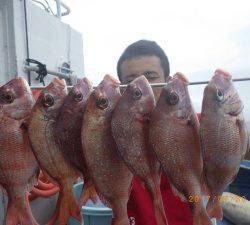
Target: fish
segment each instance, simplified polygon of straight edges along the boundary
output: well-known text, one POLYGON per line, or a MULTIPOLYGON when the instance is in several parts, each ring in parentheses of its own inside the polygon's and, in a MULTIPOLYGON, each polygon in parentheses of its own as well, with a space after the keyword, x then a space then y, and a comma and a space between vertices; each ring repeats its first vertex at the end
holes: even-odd
POLYGON ((118 153, 117 147, 113 139, 111 131, 111 120, 113 111, 117 103, 121 96, 119 88, 119 83, 116 79, 107 74, 101 82, 91 94, 87 101, 86 109, 83 118, 82 133, 81 131, 83 149, 89 173, 93 181, 99 196, 104 203, 112 208, 114 216, 114 225, 129 225, 129 222, 127 212, 127 204, 130 193, 133 175, 120 157, 118 153))
POLYGON ((82 149, 81 136, 82 119, 84 111, 86 106, 86 102, 90 95, 93 90, 91 82, 85 77, 78 80, 77 84, 73 86, 73 87, 65 98, 56 119, 55 130, 55 136, 60 149, 70 161, 83 175, 84 180, 84 184, 82 194, 80 200, 80 204, 85 204, 89 197, 93 202, 97 202, 97 195, 93 183, 89 177, 85 160, 82 149))
POLYGON ((66 81, 55 78, 46 88, 42 90, 31 112, 28 128, 29 137, 33 151, 41 168, 45 174, 49 176, 52 180, 56 182, 60 189, 55 212, 48 224, 54 224, 57 219, 60 225, 67 224, 69 217, 72 216, 81 222, 82 218, 79 205, 74 198, 73 189, 73 184, 79 176, 78 172, 64 156, 57 144, 54 133, 55 129, 55 121, 63 101, 67 94, 66 81))
POLYGON ((149 144, 159 160, 163 170, 167 177, 174 193, 182 200, 188 203, 193 215, 193 225, 212 225, 212 223, 203 204, 203 167, 202 154, 200 146, 199 131, 199 124, 197 116, 192 106, 192 103, 189 95, 188 88, 189 80, 181 73, 176 73, 173 77, 162 90, 160 97, 150 117, 149 130, 149 144))
POLYGON ((145 76, 140 76, 134 80, 129 84, 116 106, 112 118, 111 126, 113 136, 118 148, 119 153, 126 164, 130 169, 134 176, 139 177, 149 193, 153 203, 155 215, 158 224, 161 225, 168 224, 167 221, 163 205, 160 187, 161 177, 161 173, 160 164, 156 158, 155 154, 149 146, 148 142, 149 122, 150 116, 155 106, 155 100, 153 91, 145 76))
POLYGON ((223 214, 219 200, 224 190, 235 178, 238 172, 242 160, 246 152, 248 145, 248 136, 243 114, 244 105, 232 83, 232 76, 227 72, 217 68, 214 75, 204 90, 200 123, 200 135, 204 166, 204 177, 207 190, 208 188, 209 198, 207 206, 207 211, 210 216, 221 220, 223 218, 223 214))
POLYGON ((38 225, 32 214, 29 204, 28 197, 28 193, 37 182, 38 172, 39 174, 39 168, 34 155, 32 152, 29 142, 26 126, 29 115, 34 104, 34 100, 28 84, 24 78, 18 77, 13 79, 6 84, 0 87, 0 185, 6 190, 8 197, 8 202, 7 213, 5 221, 5 225, 16 225, 20 224, 31 225, 38 225))

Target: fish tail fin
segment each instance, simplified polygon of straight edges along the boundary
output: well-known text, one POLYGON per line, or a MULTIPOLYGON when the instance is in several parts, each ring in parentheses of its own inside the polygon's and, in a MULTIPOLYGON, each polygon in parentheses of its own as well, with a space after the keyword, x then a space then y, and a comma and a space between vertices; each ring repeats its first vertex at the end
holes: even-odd
POLYGON ((112 220, 112 225, 130 225, 130 223, 127 214, 127 205, 128 199, 123 200, 121 199, 117 200, 119 201, 115 200, 112 202, 110 202, 110 205, 113 210, 113 215, 114 213, 112 220))
POLYGON ((185 196, 183 195, 185 194, 183 194, 178 190, 177 189, 174 185, 170 183, 171 189, 173 193, 176 197, 180 198, 181 201, 187 203, 187 200, 185 196))
MULTIPOLYGON (((201 206, 202 205, 198 206, 198 205, 194 208, 193 223, 195 225, 213 225, 213 224, 206 211, 203 205, 201 206)), ((199 203, 195 203, 193 204, 197 204, 199 203)))
POLYGON ((155 185, 155 183, 151 183, 153 184, 145 184, 153 202, 153 206, 156 220, 157 221, 157 225, 168 225, 168 224, 164 208, 162 198, 160 187, 160 185, 155 185))
POLYGON ((92 181, 88 180, 87 180, 83 187, 81 196, 80 197, 79 204, 81 205, 85 205, 88 199, 91 199, 94 204, 97 202, 98 196, 94 185, 92 181))
POLYGON ((31 211, 28 199, 28 195, 26 198, 25 196, 19 197, 14 197, 14 198, 10 196, 9 199, 7 211, 6 221, 6 225, 14 225, 18 224, 33 225, 38 225, 38 224, 34 218, 31 211))
POLYGON ((67 185, 69 186, 67 188, 60 186, 61 189, 60 190, 58 199, 55 212, 54 213, 54 214, 50 220, 46 225, 50 225, 55 224, 56 221, 58 221, 58 225, 66 225, 68 221, 71 216, 73 217, 81 223, 82 223, 83 219, 81 214, 80 207, 75 198, 73 193, 72 186, 67 185))
POLYGON ((165 213, 163 205, 162 200, 156 199, 155 198, 153 202, 155 217, 158 225, 168 225, 167 219, 165 213))
POLYGON ((210 217, 211 218, 215 218, 219 220, 222 220, 223 218, 223 214, 221 206, 219 200, 216 196, 212 197, 211 197, 208 202, 206 209, 208 214, 210 217))
POLYGON ((203 172, 201 176, 201 182, 200 180, 201 184, 201 190, 203 194, 209 196, 210 194, 209 188, 208 188, 205 175, 204 174, 203 172))
POLYGON ((114 218, 112 222, 112 225, 130 225, 129 219, 126 217, 127 218, 118 219, 114 218))

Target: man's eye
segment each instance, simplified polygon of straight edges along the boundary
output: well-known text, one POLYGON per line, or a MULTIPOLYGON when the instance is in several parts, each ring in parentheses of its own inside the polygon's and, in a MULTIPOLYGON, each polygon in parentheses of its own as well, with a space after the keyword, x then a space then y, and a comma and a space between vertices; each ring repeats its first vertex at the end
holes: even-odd
POLYGON ((157 73, 150 71, 146 72, 144 74, 147 79, 154 79, 159 78, 159 75, 157 73))
POLYGON ((143 73, 145 74, 143 75, 148 76, 152 74, 152 72, 151 71, 147 71, 143 73))

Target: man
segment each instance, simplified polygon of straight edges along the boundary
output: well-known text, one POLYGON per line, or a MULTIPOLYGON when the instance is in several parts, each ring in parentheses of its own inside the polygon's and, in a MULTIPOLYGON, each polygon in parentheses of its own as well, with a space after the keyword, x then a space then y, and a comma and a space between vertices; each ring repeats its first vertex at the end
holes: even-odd
MULTIPOLYGON (((121 83, 126 84, 143 74, 147 78, 150 83, 163 83, 167 81, 170 73, 168 58, 160 46, 156 42, 145 40, 140 40, 127 47, 119 59, 117 66, 117 73, 121 83)), ((135 178, 133 184, 130 199, 128 203, 128 212, 130 219, 132 225, 156 225, 156 222, 150 197, 146 191, 142 186, 139 179, 135 178)), ((162 174, 161 189, 165 210, 169 225, 192 225, 192 216, 188 206, 186 203, 181 202, 181 200, 173 194, 166 177, 162 174)), ((154 88, 154 92, 156 99, 158 99, 162 88, 154 88)))
MULTIPOLYGON (((117 64, 117 73, 121 83, 126 84, 143 74, 147 78, 150 83, 162 83, 167 82, 170 70, 168 58, 160 46, 156 42, 145 40, 140 40, 128 46, 122 54, 117 64)), ((139 180, 135 178, 133 183, 133 187, 128 205, 128 212, 131 221, 131 225, 155 225, 156 223, 152 207, 151 199, 146 191, 141 185, 139 180)), ((162 175, 161 189, 162 193, 163 201, 169 225, 192 225, 192 216, 187 204, 180 201, 180 199, 174 196, 172 192, 166 177, 162 175)), ((223 203, 223 209, 227 211, 226 215, 233 221, 237 223, 239 219, 244 217, 250 220, 250 213, 246 214, 247 210, 249 211, 250 202, 246 201, 245 204, 240 204, 237 208, 237 212, 235 209, 234 199, 228 199, 228 201, 223 203)), ((154 93, 157 101, 161 92, 161 88, 154 88, 154 93)), ((243 171, 242 167, 236 181, 230 186, 234 187, 234 183, 239 183, 242 176, 243 171)), ((250 152, 249 150, 245 158, 246 159, 250 159, 250 152)), ((232 224, 225 221, 221 223, 218 224, 232 224)), ((244 181, 250 183, 244 176, 244 181)), ((249 195, 249 188, 247 192, 249 195)))

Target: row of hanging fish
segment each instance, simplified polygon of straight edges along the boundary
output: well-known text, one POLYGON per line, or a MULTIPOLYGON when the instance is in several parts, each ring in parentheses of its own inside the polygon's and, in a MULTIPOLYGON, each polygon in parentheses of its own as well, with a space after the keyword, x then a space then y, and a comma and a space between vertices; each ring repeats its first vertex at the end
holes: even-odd
POLYGON ((100 84, 94 90, 88 78, 81 79, 68 93, 65 81, 55 78, 40 94, 36 102, 26 81, 22 78, 14 79, 0 88, 0 184, 6 191, 9 199, 6 220, 6 225, 36 225, 26 195, 36 183, 40 167, 49 179, 60 187, 59 195, 55 212, 48 224, 67 224, 70 215, 82 222, 80 207, 90 198, 94 203, 98 195, 114 212, 114 225, 129 225, 127 213, 127 203, 129 199, 133 176, 138 176, 151 197, 156 218, 158 225, 168 225, 163 205, 160 188, 161 172, 166 173, 174 193, 189 204, 192 212, 194 225, 212 225, 211 218, 222 219, 223 215, 219 199, 227 185, 231 183, 236 176, 241 162, 248 148, 248 135, 242 112, 243 105, 231 80, 231 75, 218 69, 204 91, 200 123, 192 106, 188 90, 188 79, 180 73, 175 74, 162 90, 159 100, 155 101, 153 90, 144 76, 140 76, 129 84, 123 94, 120 93, 119 82, 109 75, 105 76, 100 84), (85 185, 79 203, 75 199, 73 193, 73 185, 79 177, 83 177, 85 185), (187 200, 194 196, 199 196, 199 201, 192 202, 187 200), (209 196, 207 207, 203 203, 203 198, 209 196))

